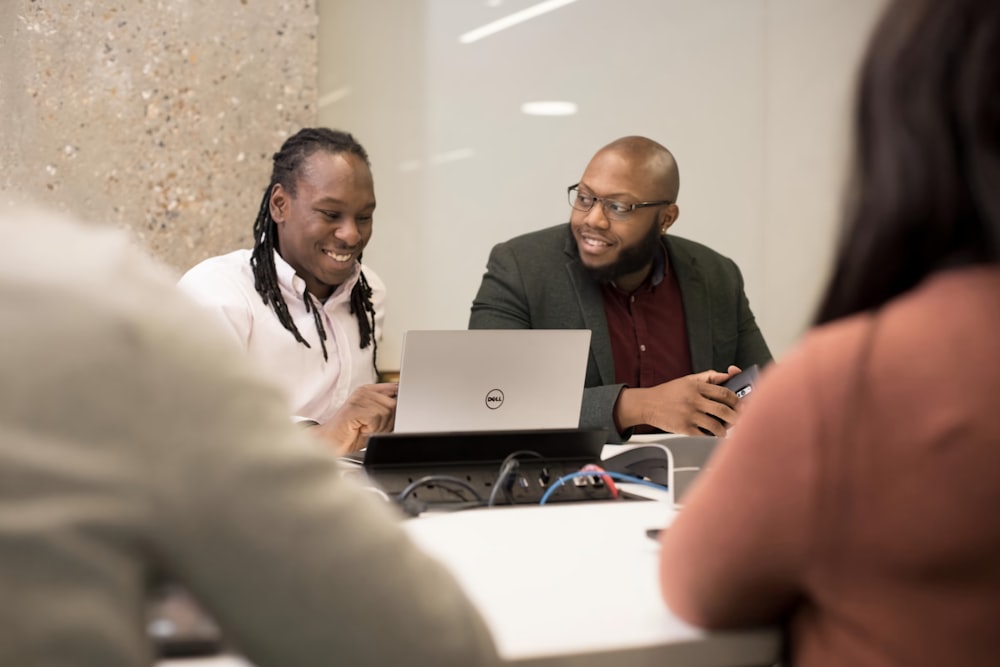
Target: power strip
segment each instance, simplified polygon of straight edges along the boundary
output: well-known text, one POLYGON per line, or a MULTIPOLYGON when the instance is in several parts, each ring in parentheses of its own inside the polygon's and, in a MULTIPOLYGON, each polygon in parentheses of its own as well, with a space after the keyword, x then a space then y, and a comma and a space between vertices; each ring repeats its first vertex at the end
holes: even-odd
MULTIPOLYGON (((536 503, 560 477, 576 472, 586 465, 599 462, 606 436, 604 430, 561 429, 557 430, 473 432, 456 433, 380 434, 370 436, 363 465, 368 478, 391 497, 397 498, 405 491, 406 499, 426 504, 485 502, 493 495, 496 505, 536 503), (512 460, 516 462, 501 489, 494 491, 502 466, 512 460)), ((613 493, 599 476, 569 479, 554 491, 546 502, 610 499, 613 493)))

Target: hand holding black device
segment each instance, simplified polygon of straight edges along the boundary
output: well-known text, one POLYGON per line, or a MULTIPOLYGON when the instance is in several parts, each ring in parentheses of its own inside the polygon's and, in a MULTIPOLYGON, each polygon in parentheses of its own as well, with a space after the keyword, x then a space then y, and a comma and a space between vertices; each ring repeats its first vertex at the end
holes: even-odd
MULTIPOLYGON (((759 365, 753 364, 725 381, 722 385, 734 392, 739 400, 741 400, 752 392, 753 388, 759 377, 759 365)), ((706 429, 699 429, 707 435, 711 435, 706 429)), ((714 418, 724 424, 723 420, 713 415, 714 418)))

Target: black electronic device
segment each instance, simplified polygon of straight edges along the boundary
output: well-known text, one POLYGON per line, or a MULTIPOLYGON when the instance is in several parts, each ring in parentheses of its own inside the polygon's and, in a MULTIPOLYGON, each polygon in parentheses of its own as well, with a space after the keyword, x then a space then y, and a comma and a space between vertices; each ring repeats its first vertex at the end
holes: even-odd
POLYGON ((751 393, 759 378, 759 368, 755 363, 727 380, 722 385, 733 391, 737 396, 737 398, 742 399, 751 393))
MULTIPOLYGON (((392 498, 399 499, 402 493, 409 500, 430 504, 487 504, 491 498, 499 505, 529 503, 537 503, 556 480, 589 464, 600 464, 602 450, 608 434, 604 429, 545 429, 505 431, 373 434, 368 440, 363 465, 367 477, 392 498)), ((602 478, 596 475, 569 480, 554 491, 547 502, 608 499, 613 496, 602 478)))

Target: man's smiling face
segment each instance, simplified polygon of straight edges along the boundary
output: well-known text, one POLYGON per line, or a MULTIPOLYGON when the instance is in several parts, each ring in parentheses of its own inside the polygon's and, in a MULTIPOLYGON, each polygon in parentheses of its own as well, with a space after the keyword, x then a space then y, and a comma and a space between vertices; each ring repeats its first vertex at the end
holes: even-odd
MULTIPOLYGON (((589 211, 572 210, 570 224, 583 265, 599 282, 618 281, 624 278, 626 283, 641 282, 652 266, 652 260, 659 247, 658 239, 663 227, 663 207, 640 208, 631 212, 626 220, 609 220, 599 201, 589 211)), ((638 162, 623 152, 612 149, 604 149, 596 154, 587 167, 579 183, 579 193, 620 201, 627 204, 663 200, 663 195, 654 172, 646 167, 645 161, 638 162)))
POLYGON ((371 237, 375 200, 372 173, 362 158, 351 153, 336 153, 320 150, 307 157, 297 175, 294 192, 290 192, 278 183, 271 191, 270 209, 278 230, 278 252, 305 282, 310 293, 321 299, 328 298, 334 289, 352 276, 358 259, 371 237))

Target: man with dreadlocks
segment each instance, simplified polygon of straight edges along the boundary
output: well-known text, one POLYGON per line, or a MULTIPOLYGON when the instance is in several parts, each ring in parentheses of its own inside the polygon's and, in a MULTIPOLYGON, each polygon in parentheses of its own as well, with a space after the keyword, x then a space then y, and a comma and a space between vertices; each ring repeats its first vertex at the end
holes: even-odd
POLYGON ((287 139, 273 158, 273 170, 254 224, 254 247, 207 259, 189 270, 179 282, 181 289, 212 311, 267 375, 286 389, 294 418, 318 424, 316 432, 345 452, 362 447, 366 434, 393 429, 396 384, 377 382, 376 349, 384 313, 385 285, 370 268, 361 269, 361 254, 371 237, 376 200, 367 152, 350 134, 326 128, 305 128, 287 139))

